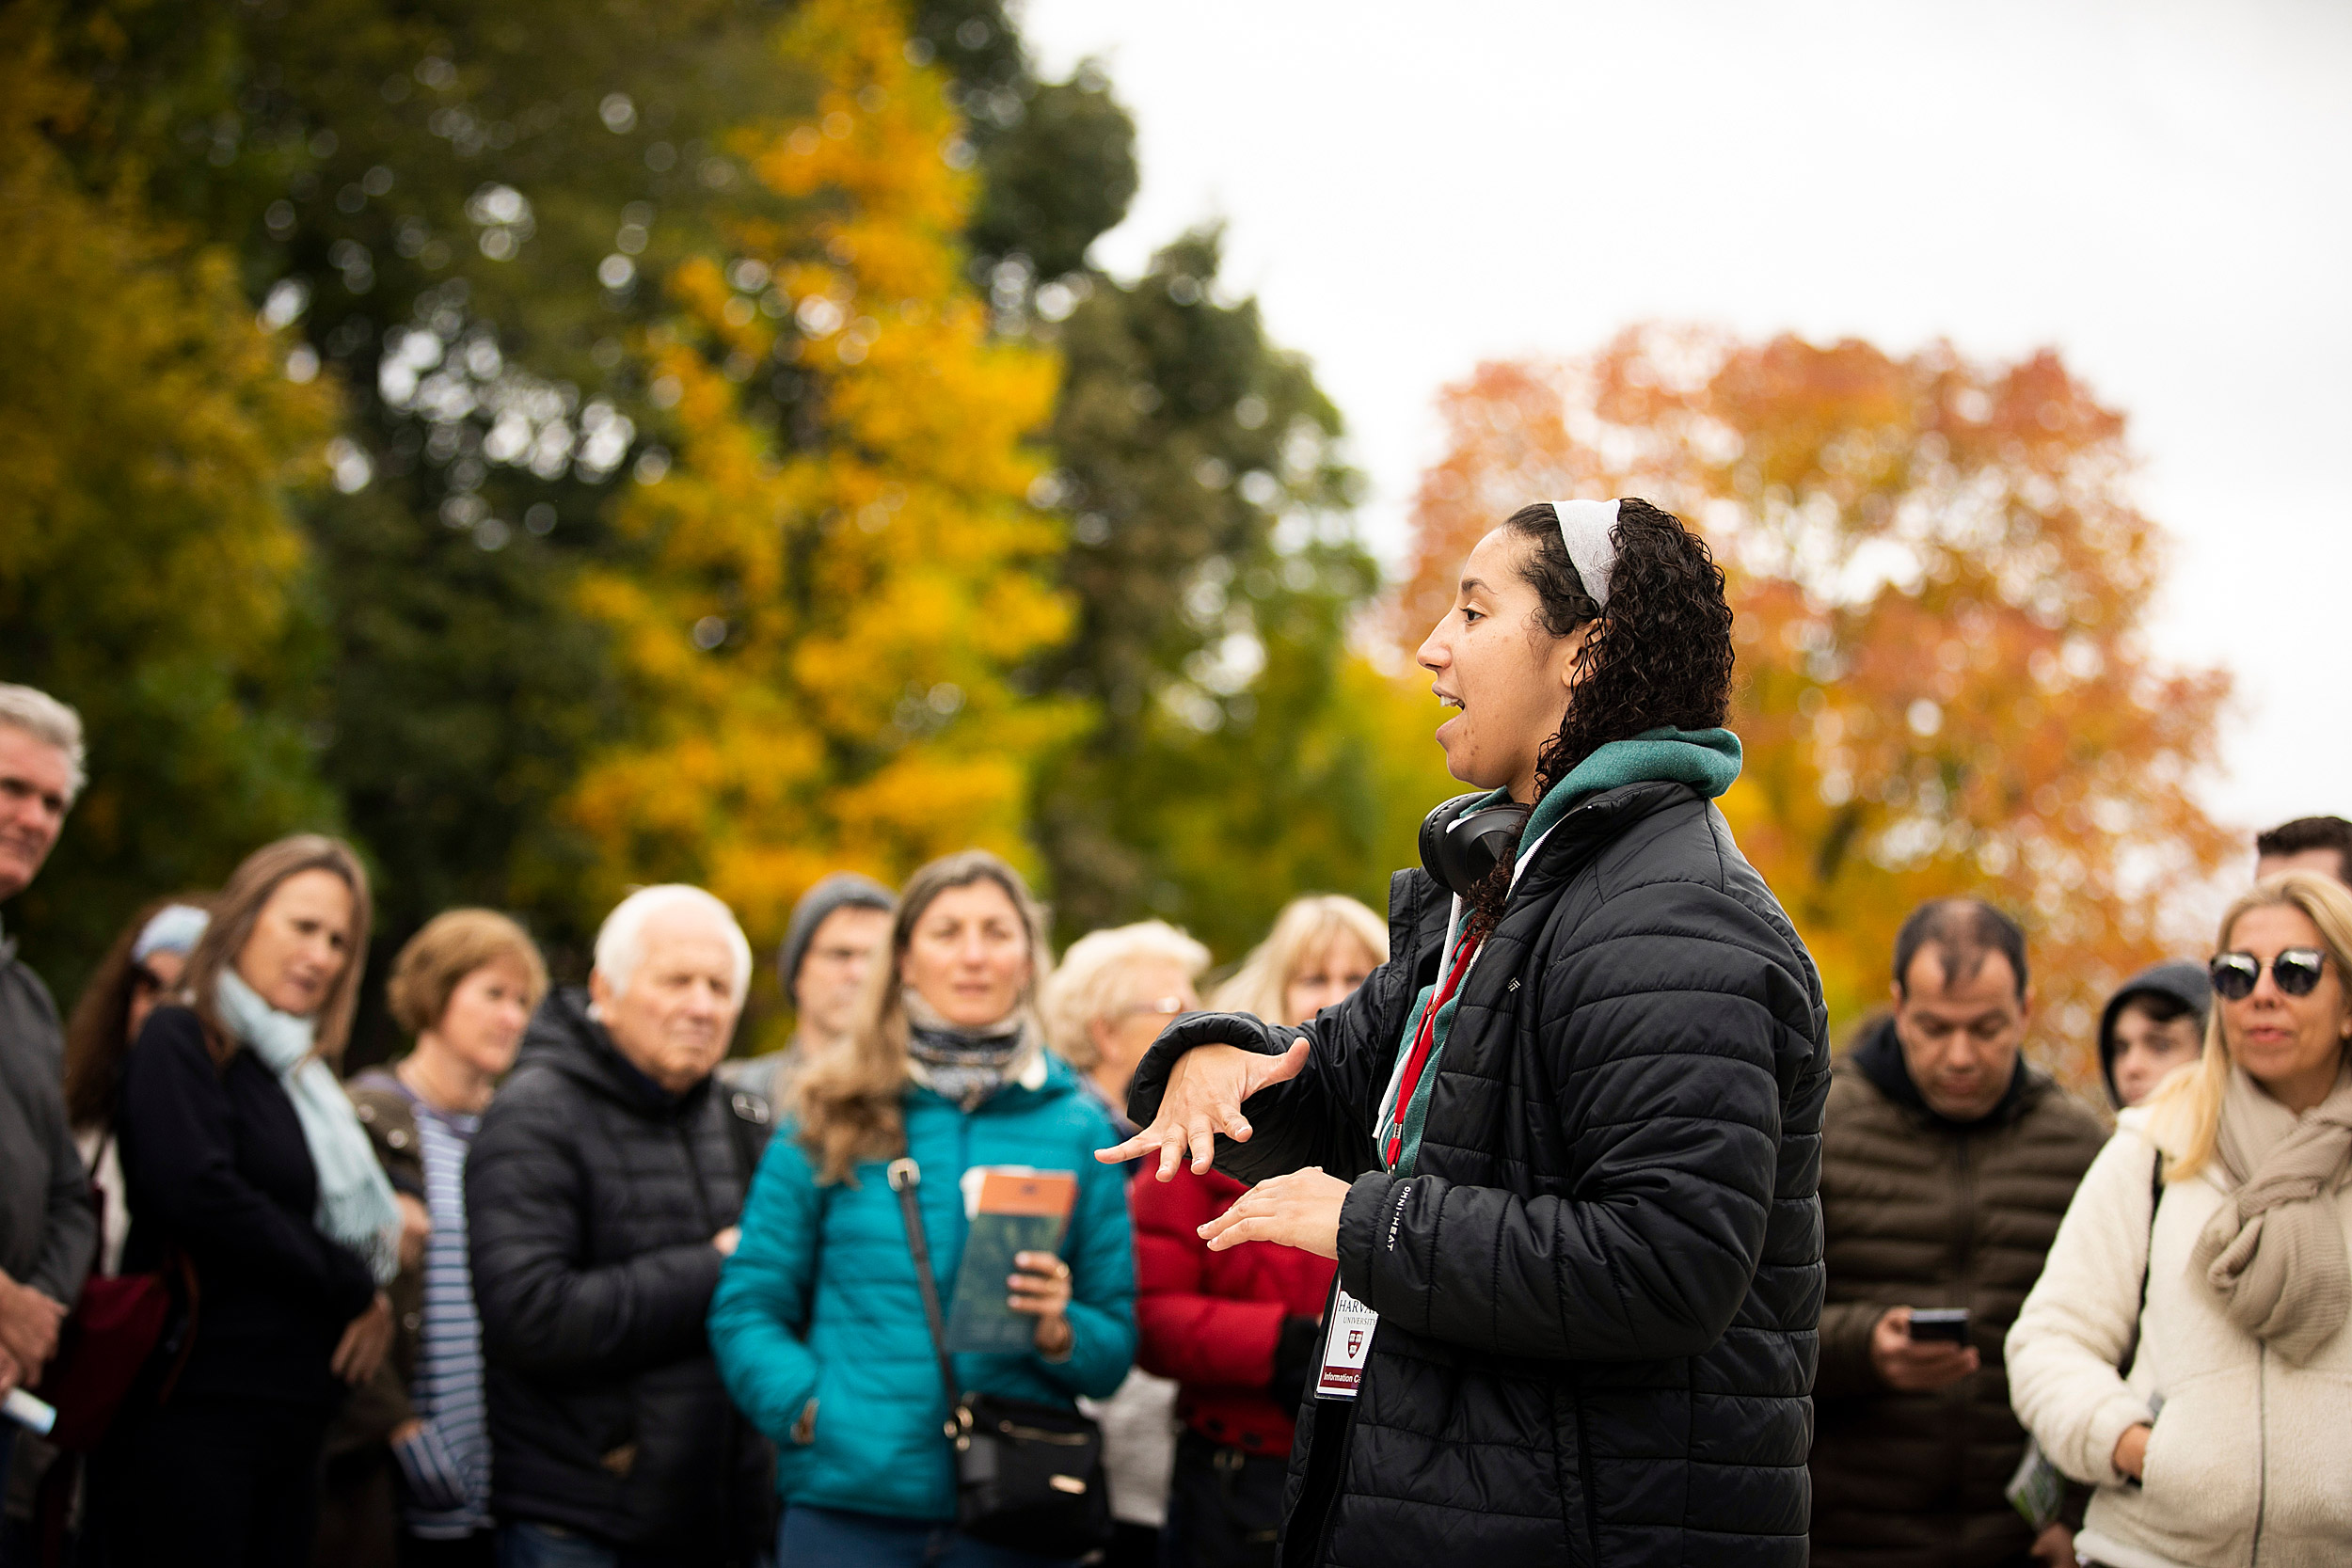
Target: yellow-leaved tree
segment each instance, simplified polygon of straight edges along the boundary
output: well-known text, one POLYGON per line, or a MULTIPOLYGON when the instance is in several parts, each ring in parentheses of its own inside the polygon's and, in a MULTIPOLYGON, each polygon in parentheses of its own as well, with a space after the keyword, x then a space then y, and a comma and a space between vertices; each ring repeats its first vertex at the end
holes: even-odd
POLYGON ((814 0, 796 8, 774 40, 784 68, 815 80, 813 115, 745 129, 704 169, 707 181, 740 180, 751 189, 726 238, 733 255, 687 261, 665 280, 676 312, 641 345, 660 447, 644 451, 616 521, 624 550, 580 587, 587 610, 612 631, 641 721, 632 741, 594 760, 566 801, 594 851, 580 896, 599 908, 630 883, 690 879, 727 899, 762 946, 780 937, 792 901, 821 873, 848 865, 893 879, 935 855, 976 844, 1023 857, 1023 816, 1036 759, 1076 721, 1069 705, 1021 690, 1020 669, 1069 630, 1069 608, 1048 583, 1059 526, 1025 499, 1044 465, 1027 442, 1050 415, 1057 367, 1046 353, 990 339, 988 310, 964 279, 961 231, 975 190, 968 148, 937 71, 911 63, 905 15, 878 0, 814 0))
POLYGON ((2133 502, 2123 421, 2047 350, 2005 366, 1973 363, 1941 343, 1901 357, 1866 342, 1741 341, 1711 331, 1635 328, 1590 357, 1563 364, 1491 363, 1444 394, 1450 450, 1422 482, 1414 556, 1399 602, 1399 633, 1440 613, 1468 545, 1522 503, 1562 497, 1645 496, 1702 529, 1729 570, 1740 668, 1733 723, 1746 744, 1745 770, 1722 805, 1743 848, 1781 897, 1820 967, 1834 1020, 1842 1029, 1885 1000, 1892 937, 1910 909, 1931 897, 1979 894, 2025 920, 2041 999, 2036 1049, 2079 1088, 2096 1085, 2095 1018, 2106 990, 2182 939, 2168 917, 2217 871, 2233 844, 2197 802, 2196 779, 2212 762, 2226 673, 2169 669, 2149 646, 2147 617, 2164 559, 2162 532, 2133 502))
POLYGON ((124 917, 156 893, 215 881, 256 844, 295 827, 335 827, 335 804, 318 776, 315 631, 304 612, 310 562, 297 516, 306 494, 323 488, 337 399, 325 380, 288 376, 289 337, 257 318, 237 286, 232 258, 157 218, 131 191, 86 192, 49 137, 87 115, 89 88, 55 62, 42 7, 0 11, 0 681, 36 685, 78 708, 86 726, 89 780, 44 877, 8 908, 9 930, 58 994, 70 996, 124 917))

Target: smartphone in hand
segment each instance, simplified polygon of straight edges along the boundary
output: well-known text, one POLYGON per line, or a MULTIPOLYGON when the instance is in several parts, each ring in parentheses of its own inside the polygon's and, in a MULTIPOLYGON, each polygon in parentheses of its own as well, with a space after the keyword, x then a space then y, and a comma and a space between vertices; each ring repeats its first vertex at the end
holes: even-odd
POLYGON ((1909 1338, 1915 1342, 1941 1341, 1963 1345, 1967 1342, 1971 1314, 1968 1308, 1915 1308, 1910 1315, 1909 1338))

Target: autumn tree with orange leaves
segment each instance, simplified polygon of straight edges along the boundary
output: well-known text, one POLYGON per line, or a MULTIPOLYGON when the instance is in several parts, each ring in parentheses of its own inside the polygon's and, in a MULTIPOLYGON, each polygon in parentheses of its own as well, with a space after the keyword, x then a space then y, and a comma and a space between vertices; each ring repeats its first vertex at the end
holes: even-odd
POLYGON ((1985 896, 2026 923, 2039 1000, 2036 1050, 2077 1087, 2096 1085, 2095 1022, 2104 995, 2126 974, 2173 953, 2171 911, 2218 868, 2233 843, 2196 802, 2192 783, 2212 763, 2226 673, 2166 668, 2146 646, 2146 616, 2162 570, 2163 535, 2132 502, 2125 423, 2046 350, 2010 365, 1975 364, 1942 343, 1900 358, 1861 341, 1819 346, 1790 336, 1755 344, 1701 329, 1631 329, 1593 356, 1565 364, 1487 363, 1442 395, 1450 447, 1419 486, 1412 556, 1397 601, 1397 635, 1409 646, 1446 608, 1457 565, 1475 539, 1522 503, 1557 498, 1646 497, 1703 530, 1730 573, 1740 665, 1733 723, 1747 749, 1744 771, 1723 805, 1742 847, 1778 894, 1815 957, 1840 1032, 1884 1001, 1895 929, 1920 900, 1961 894, 1985 896))

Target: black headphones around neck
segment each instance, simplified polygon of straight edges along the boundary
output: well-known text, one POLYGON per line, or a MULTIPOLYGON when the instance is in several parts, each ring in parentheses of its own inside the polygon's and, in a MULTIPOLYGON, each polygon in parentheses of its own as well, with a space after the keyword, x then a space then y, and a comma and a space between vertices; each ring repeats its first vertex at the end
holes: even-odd
POLYGON ((1494 867, 1514 850, 1532 810, 1529 806, 1508 801, 1462 814, 1486 792, 1460 795, 1440 804, 1426 816, 1418 838, 1422 867, 1440 884, 1467 899, 1494 867))

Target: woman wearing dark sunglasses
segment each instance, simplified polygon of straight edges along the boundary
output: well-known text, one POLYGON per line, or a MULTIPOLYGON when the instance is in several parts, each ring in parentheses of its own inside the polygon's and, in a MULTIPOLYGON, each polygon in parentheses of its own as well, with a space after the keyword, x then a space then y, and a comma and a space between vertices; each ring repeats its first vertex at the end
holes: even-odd
POLYGON ((2339 1411, 2352 1380, 2352 892, 2331 879, 2301 871, 2265 880, 2230 908, 2209 972, 2217 1000, 2199 1064, 2174 1072, 2143 1107, 2122 1112, 2117 1133, 2086 1177, 2005 1348, 2014 1408, 2061 1471, 2098 1488, 2075 1547, 2086 1562, 2144 1568, 2249 1562, 2286 1565, 2340 1563, 2352 1535, 2352 1440, 2339 1411))

